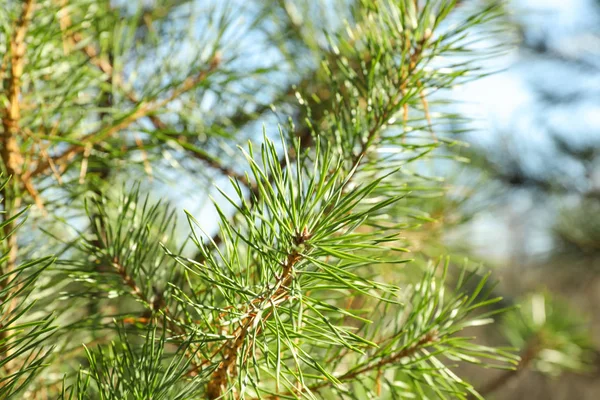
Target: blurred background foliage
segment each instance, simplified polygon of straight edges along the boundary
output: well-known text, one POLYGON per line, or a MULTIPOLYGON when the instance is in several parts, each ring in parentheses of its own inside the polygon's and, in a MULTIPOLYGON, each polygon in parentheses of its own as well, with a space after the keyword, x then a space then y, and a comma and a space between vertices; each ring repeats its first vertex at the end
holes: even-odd
MULTIPOLYGON (((458 98, 468 103, 458 107, 479 113, 480 119, 470 124, 463 137, 471 146, 459 151, 472 162, 453 181, 467 186, 475 195, 461 211, 470 216, 469 221, 448 234, 450 248, 457 245, 470 255, 494 267, 495 276, 499 278, 498 291, 522 307, 518 313, 511 313, 503 320, 505 337, 523 350, 525 368, 516 380, 500 375, 487 383, 497 398, 593 399, 600 390, 598 347, 600 343, 599 215, 600 197, 600 103, 597 96, 600 85, 600 4, 596 1, 546 2, 532 1, 507 2, 509 21, 517 35, 516 47, 499 60, 504 71, 459 90, 458 98), (502 390, 493 387, 494 383, 506 384, 502 390)), ((491 341, 500 336, 497 332, 488 332, 491 341)))

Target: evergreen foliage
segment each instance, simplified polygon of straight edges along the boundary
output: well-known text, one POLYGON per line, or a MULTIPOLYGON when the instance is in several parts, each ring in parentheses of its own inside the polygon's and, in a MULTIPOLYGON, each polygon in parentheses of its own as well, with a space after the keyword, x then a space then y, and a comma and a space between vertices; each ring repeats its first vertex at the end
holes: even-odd
POLYGON ((432 162, 451 157, 445 148, 458 145, 448 122, 460 117, 445 111, 444 90, 487 73, 482 61, 500 50, 479 47, 480 39, 502 27, 502 5, 492 1, 469 6, 453 0, 266 1, 244 2, 161 0, 152 4, 82 0, 2 1, 0 46, 4 55, 0 71, 2 116, 1 155, 4 175, 2 224, 3 252, 0 286, 0 398, 119 399, 484 398, 471 383, 460 377, 455 367, 464 363, 513 370, 520 361, 514 350, 484 346, 471 338, 468 328, 493 323, 493 317, 504 309, 485 275, 420 251, 429 247, 426 226, 434 221, 427 208, 444 193, 443 181, 430 174, 432 162), (177 228, 178 198, 187 185, 194 201, 212 194, 218 229, 211 233, 205 220, 187 213, 188 228, 177 228), (218 192, 207 189, 216 180, 218 192), (23 224, 26 206, 31 217, 23 224))

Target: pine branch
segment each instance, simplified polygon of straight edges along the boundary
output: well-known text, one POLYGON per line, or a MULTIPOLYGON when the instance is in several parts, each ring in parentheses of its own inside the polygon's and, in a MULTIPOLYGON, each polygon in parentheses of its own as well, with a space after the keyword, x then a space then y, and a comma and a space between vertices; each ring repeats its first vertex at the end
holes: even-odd
MULTIPOLYGON (((112 77, 112 81, 125 95, 128 100, 135 105, 142 104, 145 100, 141 100, 132 90, 128 90, 124 87, 122 76, 114 74, 114 69, 112 64, 109 60, 99 57, 97 50, 93 45, 89 44, 81 47, 80 51, 84 53, 92 64, 105 74, 112 77)), ((206 152, 200 152, 189 146, 184 142, 179 139, 173 138, 167 140, 173 140, 187 151, 189 155, 203 162, 210 167, 217 170, 226 176, 232 177, 252 190, 252 183, 247 181, 246 177, 220 162, 217 158, 206 152)), ((154 114, 150 111, 145 113, 142 117, 147 117, 157 131, 163 131, 167 129, 167 124, 162 121, 161 118, 154 114)), ((71 21, 66 7, 68 0, 63 0, 63 6, 61 14, 61 29, 65 32, 71 27, 71 21)), ((80 33, 75 31, 71 33, 65 33, 66 38, 69 42, 69 48, 78 45, 84 39, 80 33)), ((217 53, 211 62, 209 69, 209 73, 215 70, 220 63, 220 58, 217 53)), ((36 175, 41 173, 38 167, 31 175, 36 175)), ((153 111, 158 111, 162 107, 155 107, 153 111)), ((49 163, 59 161, 57 160, 48 160, 49 163)), ((205 78, 198 79, 198 84, 205 78)), ((44 170, 48 167, 44 165, 44 170)))
MULTIPOLYGON (((383 113, 377 116, 375 123, 369 130, 366 138, 361 141, 359 153, 351 157, 351 164, 354 166, 366 156, 370 146, 376 138, 379 129, 386 125, 391 116, 396 110, 399 102, 406 93, 407 85, 415 73, 419 64, 424 49, 431 34, 423 38, 410 53, 410 62, 405 72, 401 73, 403 79, 400 88, 394 96, 392 100, 384 109, 383 113)), ((315 145, 313 144, 311 128, 307 127, 297 136, 300 137, 301 150, 305 150, 315 145)), ((249 197, 251 207, 260 200, 260 192, 256 186, 252 187, 248 186, 244 179, 240 182, 251 188, 249 197)), ((211 242, 218 247, 222 242, 221 234, 217 231, 211 238, 211 242)), ((282 168, 286 168, 286 158, 290 156, 285 154, 281 156, 279 164, 282 168)), ((419 91, 423 102, 426 106, 427 102, 424 96, 422 84, 419 84, 419 91)), ((196 260, 201 263, 206 259, 201 255, 196 255, 196 260)), ((404 119, 408 118, 408 111, 404 106, 404 119)), ((405 44, 409 49, 411 45, 408 41, 405 44)), ((270 177, 268 182, 272 182, 272 177, 270 177)), ((429 119, 428 111, 427 115, 429 119)))
MULTIPOLYGON (((259 313, 252 314, 252 309, 247 309, 244 314, 253 316, 241 321, 240 326, 234 335, 235 339, 219 348, 214 354, 220 354, 224 352, 222 360, 213 374, 210 382, 207 387, 208 398, 215 399, 220 397, 225 393, 227 382, 236 375, 235 363, 238 358, 241 347, 247 344, 247 349, 252 348, 254 339, 250 339, 250 343, 243 342, 251 329, 256 329, 256 335, 259 331, 259 327, 272 313, 265 314, 259 313)), ((427 36, 410 52, 410 62, 403 76, 404 82, 386 105, 381 107, 384 111, 377 115, 372 126, 368 131, 367 136, 361 141, 359 152, 351 157, 352 165, 350 169, 350 174, 341 188, 341 194, 344 192, 354 173, 359 167, 371 146, 375 141, 378 133, 386 124, 391 115, 398 109, 400 99, 405 93, 406 82, 411 78, 420 60, 423 47, 427 41, 427 36)), ((357 374, 373 368, 377 368, 392 362, 403 355, 401 353, 380 361, 381 364, 374 366, 367 366, 358 370, 357 374)), ((296 261, 300 259, 299 255, 293 252, 288 254, 288 260, 284 266, 283 276, 288 279, 286 273, 292 268, 294 263, 289 261, 292 260, 296 261)), ((418 341, 418 344, 430 343, 431 338, 427 336, 418 341)), ((218 244, 218 236, 212 239, 213 244, 218 244)), ((270 185, 273 177, 269 176, 266 180, 270 185)), ((326 208, 325 217, 330 212, 332 208, 326 208)), ((274 301, 274 298, 268 297, 267 304, 274 301)), ((349 373, 346 378, 356 377, 353 373, 349 373)), ((419 84, 419 91, 423 90, 423 86, 419 84)), ((286 167, 280 163, 282 170, 286 167)), ((257 194, 256 198, 255 202, 259 200, 257 194)), ((279 279, 277 285, 282 284, 279 279)), ((272 292, 272 296, 278 292, 272 292)), ((277 306, 282 305, 278 302, 277 306)), ((415 351, 411 349, 409 352, 415 351)))
MULTIPOLYGON (((221 397, 226 389, 228 380, 232 378, 235 373, 235 365, 237 358, 245 339, 251 330, 255 330, 255 336, 260 332, 260 322, 269 315, 263 317, 261 313, 254 313, 250 309, 245 312, 251 316, 240 322, 240 326, 235 335, 235 339, 227 342, 212 355, 222 355, 222 360, 214 372, 212 373, 210 382, 208 383, 206 393, 209 399, 213 400, 221 397)), ((277 279, 273 288, 268 296, 256 300, 258 301, 265 302, 275 307, 285 301, 293 275, 294 268, 303 257, 301 253, 295 250, 287 255, 286 260, 283 264, 283 269, 281 274, 277 279)), ((296 237, 297 246, 302 246, 311 234, 305 231, 300 235, 296 237)), ((248 347, 253 347, 251 343, 248 347)))
MULTIPOLYGON (((26 48, 25 38, 33 15, 35 4, 34 0, 25 0, 23 4, 22 13, 14 29, 10 42, 10 77, 8 85, 8 106, 3 112, 2 121, 3 131, 0 137, 0 154, 7 176, 12 177, 14 181, 10 184, 11 188, 7 185, 3 186, 4 211, 3 216, 4 221, 9 220, 20 206, 21 198, 17 194, 18 188, 22 173, 23 159, 18 141, 19 125, 21 114, 20 98, 21 94, 21 77, 23 73, 26 48)), ((4 226, 3 232, 5 237, 9 237, 8 245, 9 259, 5 270, 0 273, 9 273, 15 268, 18 252, 17 235, 9 235, 15 228, 15 223, 9 223, 4 226)), ((5 284, 0 281, 0 288, 5 284)))
POLYGON ((151 102, 143 101, 137 105, 136 110, 124 117, 116 124, 109 127, 99 129, 98 131, 87 134, 78 140, 81 144, 73 145, 68 148, 61 154, 54 157, 50 160, 40 162, 37 167, 25 174, 26 178, 31 178, 46 172, 50 167, 51 163, 58 165, 64 164, 85 150, 87 146, 92 146, 117 134, 139 120, 152 114, 160 110, 183 94, 194 88, 205 80, 218 66, 218 62, 212 62, 206 69, 201 71, 194 77, 189 77, 183 81, 181 85, 175 88, 168 97, 162 100, 156 100, 151 102))
MULTIPOLYGON (((414 357, 419 352, 434 344, 438 340, 437 336, 437 332, 431 332, 426 334, 415 343, 395 353, 383 358, 375 363, 370 363, 350 370, 342 374, 335 376, 335 380, 341 383, 354 380, 363 375, 370 372, 377 372, 386 367, 395 364, 401 359, 414 357)), ((281 393, 260 397, 262 399, 270 399, 277 400, 281 397, 299 396, 304 392, 317 392, 329 386, 334 386, 337 384, 332 380, 327 380, 320 383, 310 386, 305 390, 281 393)), ((257 400, 257 398, 251 400, 257 400)))
MULTIPOLYGON (((252 315, 240 323, 240 327, 231 343, 226 343, 216 351, 214 355, 222 354, 222 360, 212 376, 207 388, 207 394, 210 399, 216 399, 221 397, 226 389, 227 382, 235 373, 235 363, 239 352, 250 330, 256 329, 256 334, 260 332, 259 324, 270 317, 270 313, 264 316, 260 313, 253 313, 250 308, 244 313, 252 315)), ((279 300, 286 296, 294 266, 303 258, 302 254, 295 250, 287 255, 282 274, 277 280, 271 295, 260 300, 275 307, 281 304, 279 300)), ((375 125, 369 131, 368 137, 362 143, 360 153, 353 157, 353 165, 350 169, 350 174, 345 181, 341 189, 342 194, 357 169, 379 130, 384 125, 382 121, 387 121, 386 114, 394 107, 387 106, 382 118, 378 118, 375 125)), ((302 246, 311 235, 307 230, 294 238, 295 246, 302 246)), ((288 155, 280 158, 280 169, 290 168, 288 155)), ((252 197, 254 206, 258 200, 260 192, 257 185, 257 193, 252 197)), ((393 357, 389 360, 382 360, 382 366, 397 359, 393 357)), ((270 184, 275 180, 273 173, 266 180, 270 184)), ((350 374, 344 378, 350 379, 354 376, 350 374)), ((394 96, 393 104, 397 102, 397 96, 394 96)), ((246 347, 252 349, 252 343, 246 347)), ((213 246, 217 243, 213 238, 213 246)), ((401 353, 396 356, 401 357, 401 353)), ((422 343, 430 342, 427 340, 422 343)))
MULTIPOLYGON (((28 180, 21 177, 23 161, 18 140, 19 126, 21 115, 20 103, 21 91, 21 77, 23 73, 26 48, 25 38, 33 15, 35 4, 34 0, 25 0, 23 4, 22 13, 14 29, 10 42, 11 73, 8 85, 8 104, 3 113, 2 120, 3 131, 0 137, 0 156, 7 174, 13 181, 3 183, 0 189, 4 203, 4 210, 0 215, 2 219, 2 237, 6 238, 7 254, 6 266, 0 269, 0 293, 11 285, 11 273, 15 270, 17 262, 19 249, 18 237, 14 232, 17 226, 17 219, 22 198, 18 194, 21 178, 24 182, 28 180)), ((11 313, 16 305, 12 300, 1 316, 2 321, 11 313)), ((7 357, 8 346, 2 346, 0 357, 7 357)), ((8 331, 0 330, 0 341, 4 341, 7 337, 8 331)), ((2 298, 2 302, 11 296, 7 292, 2 298)))
MULTIPOLYGON (((533 337, 521 352, 520 360, 516 368, 505 371, 494 379, 486 383, 479 389, 477 391, 482 397, 486 398, 511 382, 518 377, 525 371, 526 371, 538 355, 541 349, 538 337, 533 337)), ((468 399, 475 399, 475 395, 471 395, 468 399)))

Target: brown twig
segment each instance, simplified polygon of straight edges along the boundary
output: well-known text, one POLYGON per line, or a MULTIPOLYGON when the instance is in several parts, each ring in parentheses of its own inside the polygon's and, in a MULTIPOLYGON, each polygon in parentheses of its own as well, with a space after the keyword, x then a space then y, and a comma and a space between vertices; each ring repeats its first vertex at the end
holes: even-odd
MULTIPOLYGON (((361 375, 368 372, 375 371, 379 374, 383 367, 399 362, 402 358, 412 357, 420 351, 425 349, 438 341, 437 332, 433 331, 425 334, 416 342, 409 346, 395 353, 383 358, 376 362, 366 364, 360 367, 352 369, 335 377, 337 381, 342 382, 352 380, 361 375)), ((308 387, 308 391, 318 391, 326 387, 334 385, 334 381, 330 380, 327 380, 308 387)), ((267 396, 262 396, 261 399, 270 400, 274 400, 279 396, 286 396, 299 395, 304 390, 300 389, 293 392, 280 393, 267 396)))
MULTIPOLYGON (((34 12, 35 0, 25 0, 23 4, 22 14, 16 24, 10 43, 10 77, 8 85, 8 107, 4 110, 2 120, 3 130, 0 153, 7 175, 12 176, 11 186, 17 191, 23 181, 25 189, 32 197, 39 208, 43 211, 43 204, 37 192, 27 177, 22 175, 22 170, 24 159, 20 149, 18 138, 20 131, 21 107, 21 90, 22 84, 21 79, 24 68, 24 58, 26 50, 25 38, 34 12)), ((10 252, 13 263, 16 258, 16 250, 10 252)), ((5 205, 11 200, 5 197, 5 205)))
MULTIPOLYGON (((270 314, 263 317, 262 313, 251 311, 255 308, 254 301, 248 306, 252 309, 247 310, 248 317, 241 322, 235 333, 235 339, 226 342, 215 352, 214 357, 218 354, 223 354, 219 364, 212 374, 209 382, 207 386, 206 394, 209 399, 213 400, 221 397, 226 389, 228 380, 235 372, 236 363, 237 359, 245 340, 254 328, 257 334, 260 330, 260 323, 264 318, 268 318, 270 314)), ((283 268, 281 274, 277 279, 274 287, 269 295, 261 298, 262 302, 274 306, 278 305, 287 300, 287 295, 293 276, 294 268, 303 258, 302 254, 295 250, 288 254, 285 261, 282 265, 283 268)), ((298 245, 305 243, 310 237, 310 233, 305 230, 296 237, 295 242, 298 245)), ((250 348, 253 346, 246 346, 250 348)))
MULTIPOLYGON (((23 160, 18 141, 20 114, 21 81, 24 65, 24 57, 26 49, 25 37, 33 14, 34 0, 26 0, 23 4, 22 13, 15 27, 10 42, 10 58, 11 62, 10 69, 11 74, 8 85, 8 106, 3 110, 2 119, 3 132, 0 138, 0 156, 7 174, 13 181, 6 185, 3 191, 4 211, 1 216, 5 221, 12 217, 20 205, 20 197, 15 193, 18 189, 18 183, 21 177, 23 160)), ((16 222, 5 223, 3 235, 8 236, 8 256, 6 268, 0 273, 10 273, 15 267, 17 259, 18 249, 17 237, 14 233, 9 236, 16 226, 16 222)), ((0 281, 0 287, 4 287, 8 282, 0 281)))
MULTIPOLYGON (((110 61, 100 57, 96 49, 93 45, 89 44, 82 47, 81 50, 89 59, 91 64, 107 75, 112 77, 112 81, 114 85, 122 90, 126 98, 133 104, 140 104, 142 101, 133 91, 125 89, 121 76, 114 74, 114 67, 110 61)), ((233 177, 252 190, 253 184, 247 180, 245 176, 222 164, 217 158, 213 157, 206 153, 200 153, 185 146, 186 144, 177 139, 172 139, 186 149, 190 155, 227 176, 233 177)), ((66 33, 72 24, 69 15, 66 11, 67 0, 61 0, 62 9, 60 21, 62 31, 65 37, 65 48, 71 49, 74 46, 80 43, 83 39, 82 35, 78 32, 66 33)), ((148 118, 156 130, 160 131, 167 129, 167 124, 162 121, 158 116, 151 114, 142 116, 148 118)), ((211 61, 209 68, 211 70, 216 69, 222 60, 218 52, 211 61)), ((149 170, 149 163, 145 162, 145 168, 148 173, 149 170)))
MULTIPOLYGON (((59 165, 67 162, 85 150, 86 146, 94 145, 114 135, 122 130, 127 128, 139 120, 150 115, 159 110, 186 92, 192 89, 205 80, 210 73, 216 68, 216 64, 212 63, 207 69, 201 71, 194 77, 189 77, 183 81, 181 85, 173 90, 169 96, 162 100, 158 100, 151 102, 147 102, 143 101, 139 103, 137 109, 123 118, 116 124, 88 134, 79 139, 80 144, 76 144, 69 147, 62 153, 52 158, 53 163, 59 165)), ((25 176, 28 178, 34 177, 46 172, 51 166, 50 160, 38 163, 36 168, 26 173, 25 176)))
MULTIPOLYGON (((239 350, 251 328, 259 326, 261 315, 257 313, 243 323, 236 333, 236 338, 233 344, 222 347, 217 352, 226 349, 221 362, 213 374, 212 378, 207 387, 207 395, 209 399, 216 399, 222 396, 225 390, 228 379, 234 371, 239 350)), ((405 92, 406 83, 416 68, 419 59, 426 41, 426 39, 419 43, 411 54, 410 61, 403 83, 382 114, 377 117, 374 124, 368 132, 367 136, 361 143, 359 152, 353 156, 352 163, 354 168, 359 166, 380 129, 384 126, 389 118, 389 114, 394 110, 405 92)), ((361 374, 371 370, 379 370, 384 366, 395 362, 404 357, 409 357, 426 346, 438 340, 435 332, 427 334, 413 345, 402 350, 397 353, 384 358, 374 364, 368 364, 363 367, 349 371, 337 378, 341 381, 352 379, 361 374)), ((298 253, 293 253, 288 256, 285 266, 280 280, 281 288, 285 288, 292 276, 290 273, 295 263, 302 257, 298 253)), ((308 388, 312 390, 318 390, 330 384, 329 380, 308 388)), ((218 232, 212 239, 213 243, 219 244, 222 240, 218 232)), ((259 193, 252 193, 251 200, 258 199, 259 193)), ((280 159, 281 166, 285 167, 285 156, 280 159)), ((282 394, 276 394, 268 398, 277 399, 282 394)))
MULTIPOLYGON (((539 337, 537 336, 530 341, 522 353, 521 359, 516 369, 505 371, 497 377, 484 385, 479 389, 477 391, 481 396, 486 397, 497 391, 499 389, 515 379, 519 376, 526 370, 539 353, 540 349, 539 337)), ((474 396, 470 396, 469 399, 474 399, 474 396)))
MULTIPOLYGON (((5 223, 3 229, 2 236, 7 237, 8 255, 6 262, 6 267, 0 269, 0 274, 9 274, 16 268, 18 253, 18 243, 17 236, 14 231, 17 225, 16 221, 8 221, 14 216, 21 204, 21 198, 18 193, 22 170, 23 158, 18 141, 21 106, 20 102, 21 92, 21 77, 23 73, 26 48, 25 38, 33 15, 35 4, 34 0, 24 0, 21 15, 15 26, 9 45, 10 51, 10 78, 8 84, 8 105, 2 113, 2 121, 3 131, 0 137, 0 155, 5 171, 12 181, 6 184, 2 191, 4 207, 1 217, 5 223)), ((13 310, 16 304, 16 298, 13 299, 8 306, 4 309, 2 319, 6 318, 13 310)), ((11 277, 0 280, 0 289, 6 288, 11 283, 11 277)), ((6 342, 0 351, 0 357, 4 357, 9 346, 6 342)), ((0 339, 6 339, 7 331, 0 333, 0 339)), ((4 368, 10 372, 11 366, 6 364, 4 368)), ((9 294, 7 293, 0 301, 1 304, 9 294)))

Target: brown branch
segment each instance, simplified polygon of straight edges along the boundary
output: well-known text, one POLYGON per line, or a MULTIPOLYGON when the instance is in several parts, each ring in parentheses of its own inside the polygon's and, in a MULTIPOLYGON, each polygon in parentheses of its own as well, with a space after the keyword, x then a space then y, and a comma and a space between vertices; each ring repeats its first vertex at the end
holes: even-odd
MULTIPOLYGON (((14 231, 17 225, 17 221, 6 222, 14 216, 21 203, 22 198, 18 195, 19 182, 21 178, 23 159, 18 141, 21 106, 20 102, 21 92, 21 78, 24 67, 24 58, 26 50, 25 38, 33 15, 35 4, 33 0, 24 0, 21 15, 15 26, 9 45, 10 51, 10 78, 8 84, 8 105, 2 113, 2 121, 3 131, 0 137, 0 155, 5 171, 12 181, 6 184, 2 191, 4 207, 1 217, 5 224, 3 228, 2 237, 7 237, 8 255, 6 262, 6 267, 0 267, 0 274, 9 274, 16 268, 18 253, 18 239, 14 231)), ((3 311, 4 314, 1 319, 6 319, 16 305, 16 297, 9 304, 3 311)), ((0 290, 5 288, 11 283, 11 277, 0 280, 0 290)), ((0 351, 0 357, 4 356, 10 346, 6 342, 0 351)), ((6 339, 8 332, 1 332, 0 341, 6 339)), ((7 364, 3 367, 9 375, 12 366, 7 364)), ((9 296, 8 292, 0 301, 2 303, 9 296)))
MULTIPOLYGON (((260 322, 269 316, 263 317, 261 313, 252 312, 256 301, 252 301, 246 314, 250 315, 240 323, 240 327, 236 331, 236 337, 223 345, 212 355, 222 354, 221 361, 211 376, 210 382, 208 383, 206 393, 208 399, 213 400, 221 397, 226 389, 228 380, 231 375, 235 374, 236 361, 246 338, 252 329, 256 329, 257 335, 260 330, 260 322)), ((262 302, 267 303, 274 307, 286 301, 288 292, 293 276, 294 268, 303 257, 298 251, 295 250, 288 254, 285 261, 282 265, 283 269, 281 274, 277 279, 274 287, 269 296, 261 297, 262 302)), ((298 246, 310 238, 310 233, 305 230, 295 238, 295 242, 298 246)))
MULTIPOLYGON (((15 191, 19 190, 22 181, 25 189, 32 197, 39 208, 43 211, 43 204, 38 193, 28 180, 22 174, 22 167, 24 163, 24 159, 21 153, 18 137, 21 132, 19 125, 21 117, 21 79, 24 68, 24 58, 26 50, 25 38, 32 18, 35 6, 35 0, 25 0, 23 4, 22 13, 16 25, 10 41, 10 77, 8 87, 8 107, 4 110, 2 119, 3 131, 0 153, 7 175, 12 176, 13 180, 11 184, 15 191)), ((16 249, 11 256, 13 263, 16 256, 16 249)), ((5 206, 11 201, 5 197, 5 206)))
MULTIPOLYGON (((142 102, 134 92, 123 87, 122 78, 118 75, 113 76, 114 70, 112 63, 108 60, 100 58, 96 49, 93 45, 89 44, 80 49, 88 58, 91 64, 107 75, 112 76, 113 83, 122 90, 126 98, 133 104, 138 104, 142 102)), ((213 157, 206 153, 200 153, 185 147, 185 144, 178 140, 175 141, 183 147, 195 158, 205 163, 210 167, 215 169, 226 175, 234 178, 252 190, 253 184, 247 180, 245 176, 222 164, 217 158, 213 157)), ((63 6, 60 23, 64 34, 71 25, 71 21, 69 15, 66 11, 67 0, 61 0, 63 6)), ((74 32, 69 35, 65 33, 67 45, 64 46, 70 48, 81 42, 83 38, 79 32, 74 32)), ((167 129, 167 125, 156 115, 149 114, 143 116, 148 118, 156 130, 163 130, 167 129)), ((211 62, 210 69, 216 69, 220 62, 220 55, 217 53, 211 62)), ((145 162, 145 169, 148 171, 149 164, 145 162)))
MULTIPOLYGON (((437 331, 433 331, 425 334, 416 342, 409 346, 395 353, 382 358, 376 362, 370 363, 357 367, 335 377, 337 381, 342 382, 352 380, 365 373, 377 371, 378 376, 383 368, 396 363, 402 359, 408 357, 412 357, 420 351, 425 349, 438 341, 437 331)), ((295 391, 289 391, 285 393, 279 393, 261 397, 261 399, 269 400, 270 399, 274 400, 283 397, 296 396, 302 393, 304 389, 299 389, 295 391)), ((328 380, 312 385, 307 388, 310 391, 318 391, 324 388, 336 384, 331 380, 328 380)))
MULTIPOLYGON (((253 327, 260 329, 259 325, 262 315, 258 313, 247 319, 238 329, 235 341, 231 344, 227 344, 218 349, 215 355, 226 349, 221 362, 213 374, 207 388, 207 395, 209 399, 216 399, 221 397, 226 389, 226 385, 230 376, 235 373, 235 364, 239 351, 242 346, 247 335, 253 327)), ((394 111, 404 92, 405 84, 416 68, 419 59, 427 39, 423 39, 411 53, 410 62, 402 85, 382 113, 377 117, 373 126, 369 130, 366 138, 362 141, 359 153, 352 157, 353 170, 359 166, 376 136, 389 118, 389 114, 394 111)), ((410 356, 425 346, 437 340, 436 333, 429 333, 413 345, 393 355, 384 358, 374 364, 369 364, 357 369, 349 371, 337 379, 341 380, 350 380, 361 374, 370 370, 377 370, 404 357, 410 356)), ((302 258, 299 253, 291 253, 287 258, 282 275, 278 281, 282 288, 286 288, 292 277, 291 272, 295 263, 302 258)), ((317 390, 331 383, 327 381, 311 387, 310 390, 317 390)), ((222 241, 221 236, 218 232, 211 240, 217 245, 222 241)), ((251 202, 258 200, 259 191, 251 191, 251 202)), ((282 157, 279 164, 284 168, 286 164, 286 158, 282 157)), ((278 297, 280 289, 274 292, 270 301, 278 297)), ((278 398, 277 394, 271 398, 278 398)), ((299 237, 300 243, 304 240, 299 237)), ((310 130, 307 134, 310 138, 310 130)))
MULTIPOLYGON (((23 159, 18 142, 20 115, 21 78, 24 67, 24 57, 26 50, 25 36, 33 15, 34 0, 26 0, 23 4, 22 13, 16 25, 10 41, 10 77, 8 85, 8 107, 3 111, 2 120, 3 131, 0 140, 0 155, 7 175, 13 179, 3 190, 4 212, 1 217, 6 220, 14 215, 15 210, 19 207, 21 200, 16 194, 22 171, 23 159)), ((13 233, 8 239, 9 251, 6 269, 0 272, 5 273, 11 272, 14 268, 16 263, 18 250, 17 243, 17 236, 13 233)), ((4 237, 15 229, 15 222, 4 225, 4 237)), ((0 282, 0 287, 8 283, 0 282)))
POLYGON ((3 131, 1 139, 2 145, 0 152, 4 166, 8 175, 18 179, 20 175, 23 162, 23 158, 21 154, 17 138, 19 132, 20 112, 21 78, 24 66, 24 57, 26 49, 25 36, 33 14, 34 0, 28 0, 23 3, 23 8, 21 16, 17 23, 10 41, 10 78, 8 84, 8 105, 3 112, 2 124, 3 126, 3 131))
POLYGON ((189 77, 178 87, 174 89, 168 97, 160 101, 148 102, 143 101, 139 104, 137 109, 125 117, 118 123, 109 127, 88 134, 78 140, 83 144, 72 145, 61 154, 38 164, 36 168, 26 173, 24 177, 31 178, 46 172, 50 167, 52 162, 55 164, 63 164, 69 161, 85 150, 86 146, 94 145, 105 139, 113 136, 122 130, 127 128, 142 118, 147 117, 156 112, 186 92, 192 89, 205 80, 210 73, 213 72, 217 65, 214 62, 209 67, 198 74, 194 77, 189 77))
MULTIPOLYGON (((531 339, 525 348, 522 353, 521 359, 516 369, 505 371, 496 378, 488 382, 477 391, 481 396, 486 397, 520 376, 523 371, 525 371, 537 356, 540 350, 539 335, 537 335, 532 339, 531 339)), ((475 398, 472 394, 468 399, 473 399, 475 398)))

